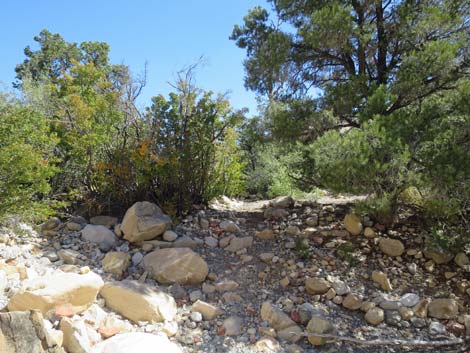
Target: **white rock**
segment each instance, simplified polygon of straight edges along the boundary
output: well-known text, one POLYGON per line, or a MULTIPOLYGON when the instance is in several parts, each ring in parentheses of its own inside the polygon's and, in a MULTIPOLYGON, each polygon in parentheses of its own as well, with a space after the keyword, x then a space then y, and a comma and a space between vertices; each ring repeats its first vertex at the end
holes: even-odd
POLYGON ((182 353, 181 349, 175 344, 168 340, 167 336, 159 336, 148 333, 135 332, 131 333, 127 333, 119 334, 99 344, 93 349, 92 353, 154 353, 158 352, 165 353, 182 353))
POLYGON ((118 282, 108 283, 101 289, 101 296, 106 300, 106 306, 118 312, 125 317, 135 322, 141 321, 156 322, 160 322, 165 320, 172 321, 176 314, 176 304, 174 298, 157 288, 155 289, 137 281, 126 280, 118 282))

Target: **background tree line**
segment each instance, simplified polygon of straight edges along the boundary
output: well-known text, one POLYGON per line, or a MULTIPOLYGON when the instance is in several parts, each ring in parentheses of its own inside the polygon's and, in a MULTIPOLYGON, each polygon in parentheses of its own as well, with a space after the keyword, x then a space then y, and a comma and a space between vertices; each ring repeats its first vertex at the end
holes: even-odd
POLYGON ((138 200, 152 200, 159 203, 171 214, 180 215, 194 203, 206 202, 212 197, 222 194, 234 195, 242 192, 243 182, 241 178, 242 163, 237 144, 238 129, 244 118, 244 111, 234 111, 226 97, 197 88, 194 81, 196 65, 187 68, 180 72, 168 98, 159 95, 152 98, 150 106, 141 112, 136 106, 136 101, 145 85, 145 71, 141 78, 132 77, 128 67, 109 63, 109 45, 101 42, 68 43, 60 35, 44 30, 34 39, 39 46, 38 50, 25 49, 26 60, 16 67, 16 86, 22 94, 21 99, 5 93, 1 95, 0 106, 0 215, 5 216, 21 213, 34 217, 48 214, 58 207, 64 210, 81 210, 90 214, 105 212, 119 212, 138 200))
POLYGON ((100 42, 68 43, 61 36, 44 30, 35 38, 40 50, 25 49, 26 60, 16 67, 17 77, 15 85, 24 95, 18 100, 3 93, 0 103, 0 153, 2 212, 18 212, 25 209, 45 211, 44 205, 86 205, 88 212, 97 213, 115 206, 123 208, 139 199, 154 199, 170 213, 181 214, 194 203, 206 202, 215 195, 257 194, 270 197, 282 194, 304 196, 319 189, 368 195, 367 202, 358 206, 384 225, 393 223, 400 206, 408 202, 440 235, 444 229, 450 240, 468 237, 470 198, 470 3, 457 0, 270 0, 271 8, 254 7, 246 16, 242 25, 235 25, 230 38, 245 51, 246 87, 257 93, 260 100, 259 117, 244 119, 245 111, 234 111, 226 97, 199 89, 194 82, 194 66, 180 72, 169 97, 155 96, 144 112, 136 108, 136 100, 145 84, 145 76, 133 77, 126 66, 111 64, 108 57, 109 45, 100 42))
MULTIPOLYGON (((258 93, 264 101, 264 110, 258 121, 252 121, 242 137, 249 157, 248 172, 258 184, 266 189, 266 180, 273 179, 272 174, 264 173, 266 162, 266 148, 273 150, 274 159, 285 166, 280 169, 290 180, 289 187, 308 191, 317 186, 334 191, 370 195, 363 208, 381 222, 389 225, 394 221, 399 206, 405 200, 412 203, 430 225, 453 240, 469 237, 470 183, 470 2, 454 0, 270 0, 271 8, 254 7, 246 16, 243 25, 235 25, 231 38, 239 47, 246 50, 246 87, 258 93)), ((275 174, 274 179, 286 177, 275 174)))

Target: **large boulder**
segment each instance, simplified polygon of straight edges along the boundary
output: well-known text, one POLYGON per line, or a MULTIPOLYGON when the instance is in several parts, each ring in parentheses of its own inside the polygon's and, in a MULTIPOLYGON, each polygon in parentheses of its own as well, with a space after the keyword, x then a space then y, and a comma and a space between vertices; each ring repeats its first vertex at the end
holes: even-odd
POLYGON ((121 230, 124 234, 124 238, 130 242, 136 242, 153 239, 162 234, 168 229, 171 224, 171 219, 168 215, 164 214, 158 206, 150 202, 145 201, 143 202, 137 202, 127 210, 121 225, 121 230))
POLYGON ((0 353, 66 353, 61 347, 61 342, 57 342, 49 333, 44 326, 44 321, 40 312, 36 311, 16 311, 14 312, 0 313, 0 353))
POLYGON ((82 229, 81 233, 84 240, 94 243, 98 244, 101 250, 108 251, 112 248, 116 246, 117 242, 117 238, 114 233, 103 225, 94 225, 88 224, 82 229))
POLYGON ((143 266, 152 276, 156 280, 160 283, 165 284, 177 283, 182 284, 198 284, 203 282, 208 274, 208 266, 204 259, 188 248, 170 248, 166 249, 159 249, 152 252, 145 256, 143 262, 143 266))
POLYGON ((142 321, 154 322, 171 321, 175 316, 177 310, 175 300, 169 295, 158 289, 155 289, 137 281, 125 280, 120 282, 107 283, 103 288, 100 293, 106 302, 106 306, 119 313, 125 317, 135 322, 142 321))
POLYGON ((119 334, 99 344, 93 349, 92 353, 182 353, 181 349, 176 344, 171 342, 166 336, 139 332, 135 332, 131 333, 127 333, 119 334))
POLYGON ((92 272, 84 274, 72 273, 66 273, 58 271, 51 275, 24 282, 24 288, 15 294, 9 301, 8 306, 8 311, 18 311, 39 310, 45 315, 52 310, 57 311, 65 308, 70 314, 80 313, 84 311, 94 302, 99 291, 103 287, 104 283, 100 276, 92 272))

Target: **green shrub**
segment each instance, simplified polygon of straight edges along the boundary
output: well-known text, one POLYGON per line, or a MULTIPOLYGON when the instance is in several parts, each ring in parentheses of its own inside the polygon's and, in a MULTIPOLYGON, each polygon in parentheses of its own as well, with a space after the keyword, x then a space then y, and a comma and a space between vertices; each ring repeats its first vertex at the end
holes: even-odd
POLYGON ((58 170, 55 166, 55 160, 53 154, 53 150, 57 141, 56 137, 50 131, 48 123, 44 117, 29 108, 0 96, 0 219, 14 215, 20 215, 25 218, 31 220, 43 218, 53 212, 52 208, 53 204, 48 197, 50 190, 49 180, 58 170))

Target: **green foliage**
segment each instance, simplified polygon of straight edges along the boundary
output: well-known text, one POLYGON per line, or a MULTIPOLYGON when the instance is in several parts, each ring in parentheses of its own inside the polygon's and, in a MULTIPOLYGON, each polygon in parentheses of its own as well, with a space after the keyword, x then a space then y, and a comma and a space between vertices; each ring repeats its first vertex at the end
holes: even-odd
POLYGON ((181 214, 196 202, 204 202, 223 193, 233 195, 243 191, 242 172, 244 165, 239 152, 237 128, 243 119, 243 111, 234 111, 225 97, 195 88, 193 81, 193 67, 179 74, 174 91, 167 100, 162 95, 152 98, 152 106, 143 113, 136 108, 135 102, 146 82, 145 76, 139 80, 132 77, 127 66, 110 64, 108 44, 100 42, 67 43, 60 35, 44 30, 34 40, 40 45, 38 50, 25 49, 26 60, 16 68, 17 76, 16 87, 21 88, 26 104, 45 117, 46 126, 57 138, 54 150, 54 162, 57 173, 51 177, 47 186, 56 197, 72 202, 76 206, 84 204, 90 214, 118 211, 134 202, 146 199, 158 202, 170 213, 181 214))
POLYGON ((310 258, 310 248, 308 238, 301 237, 297 237, 295 243, 295 250, 297 254, 297 256, 301 259, 306 260, 310 258))
POLYGON ((52 202, 48 198, 50 190, 49 180, 57 171, 54 165, 55 161, 53 154, 53 150, 57 141, 55 136, 51 133, 46 119, 38 113, 27 107, 22 106, 19 102, 12 101, 0 95, 0 220, 9 216, 18 215, 30 220, 39 219, 52 213, 52 202))
POLYGON ((152 105, 147 111, 145 127, 145 133, 149 142, 149 153, 155 157, 154 170, 151 183, 157 198, 173 205, 177 214, 180 214, 194 203, 206 202, 210 199, 223 193, 234 194, 242 190, 241 174, 242 164, 236 141, 237 137, 235 129, 243 120, 243 111, 236 111, 231 108, 229 102, 221 95, 215 96, 210 92, 198 89, 193 82, 193 71, 195 67, 192 67, 181 73, 175 86, 176 92, 170 94, 167 100, 161 95, 152 98, 152 105))
POLYGON ((264 116, 272 143, 300 141, 305 144, 301 171, 293 178, 304 190, 317 186, 337 192, 349 192, 369 195, 367 205, 359 205, 385 223, 391 223, 398 206, 400 194, 410 186, 415 187, 423 197, 418 206, 430 223, 442 222, 449 224, 465 222, 470 208, 469 180, 470 170, 470 122, 468 70, 470 66, 468 38, 469 7, 458 1, 377 1, 371 2, 349 1, 307 1, 271 0, 272 12, 257 8, 244 17, 244 26, 235 26, 231 37, 239 47, 246 49, 247 58, 245 62, 247 86, 270 100, 264 116), (271 57, 263 54, 277 51, 281 54, 271 57))
POLYGON ((338 246, 336 249, 337 254, 352 267, 359 265, 360 261, 355 253, 356 250, 354 246, 351 242, 345 242, 338 246))

